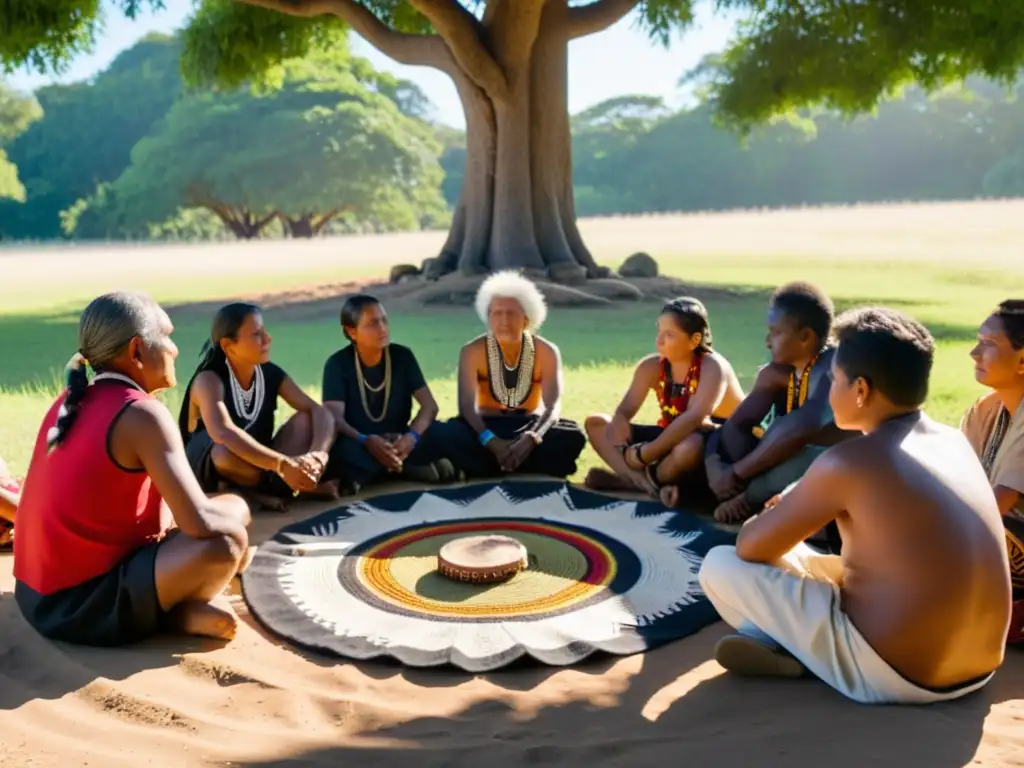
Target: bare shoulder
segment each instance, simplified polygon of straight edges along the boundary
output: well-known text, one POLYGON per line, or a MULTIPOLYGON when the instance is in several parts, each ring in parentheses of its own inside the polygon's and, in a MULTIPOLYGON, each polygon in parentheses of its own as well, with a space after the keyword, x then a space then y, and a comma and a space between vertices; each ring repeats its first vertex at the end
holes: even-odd
POLYGON ((657 353, 653 353, 641 359, 638 363, 635 370, 637 376, 646 379, 656 379, 660 374, 661 358, 657 353))
POLYGON ((482 334, 465 343, 461 349, 460 354, 463 360, 476 361, 484 359, 486 351, 486 336, 482 334))
POLYGON ((221 398, 224 394, 224 388, 220 378, 212 371, 207 370, 200 373, 196 376, 192 383, 191 392, 203 396, 215 398, 221 398))
POLYGON ((541 354, 549 356, 551 358, 556 358, 560 356, 560 350, 556 344, 538 335, 534 335, 534 344, 537 354, 541 354))
POLYGON ((773 362, 761 367, 757 372, 755 380, 755 387, 761 389, 775 389, 787 386, 790 375, 793 371, 792 367, 778 363, 773 362))
POLYGON ((717 373, 724 376, 729 374, 733 371, 731 365, 725 357, 718 352, 712 351, 704 354, 704 358, 701 365, 702 371, 717 373))
POLYGON ((124 412, 119 422, 119 426, 123 425, 132 436, 141 438, 150 439, 160 436, 167 436, 177 433, 177 424, 164 404, 155 399, 148 399, 135 402, 124 412))

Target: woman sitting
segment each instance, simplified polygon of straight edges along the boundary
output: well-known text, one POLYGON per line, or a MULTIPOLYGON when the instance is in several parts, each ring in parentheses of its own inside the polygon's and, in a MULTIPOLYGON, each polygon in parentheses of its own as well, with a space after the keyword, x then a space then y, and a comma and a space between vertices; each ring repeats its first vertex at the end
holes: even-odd
POLYGON ((0 551, 11 549, 13 542, 15 516, 20 499, 20 484, 10 473, 7 466, 0 456, 0 551))
POLYGON ((388 316, 379 301, 372 296, 362 294, 348 297, 340 313, 341 327, 349 344, 329 357, 324 366, 322 392, 324 405, 334 417, 338 437, 331 451, 326 477, 339 479, 347 491, 355 493, 367 485, 398 477, 421 482, 446 482, 455 478, 451 464, 437 453, 435 421, 439 408, 413 353, 409 348, 390 342, 388 316), (412 419, 412 401, 420 405, 416 418, 412 419))
POLYGON ((67 387, 49 409, 39 431, 18 508, 14 569, 16 601, 28 622, 45 637, 73 643, 108 646, 135 642, 164 629, 228 639, 235 633, 236 620, 228 605, 213 602, 246 563, 249 510, 243 499, 229 494, 208 499, 192 474, 172 415, 151 393, 174 387, 177 348, 171 338, 172 324, 165 312, 147 295, 114 292, 97 298, 83 311, 78 328, 79 351, 67 365, 67 387), (96 374, 89 381, 86 365, 96 374))
POLYGON ((494 477, 509 473, 540 474, 563 478, 575 473, 577 459, 585 446, 586 438, 577 423, 561 418, 563 373, 559 348, 537 333, 548 311, 543 295, 532 281, 513 271, 500 271, 489 276, 479 288, 475 303, 477 312, 488 331, 469 342, 461 349, 458 372, 458 416, 444 424, 444 449, 457 469, 470 478, 494 477))
POLYGON ((961 429, 979 457, 991 483, 1003 520, 1012 582, 1014 606, 1008 641, 1012 643, 1024 643, 1024 300, 1006 300, 980 326, 975 347, 971 351, 977 381, 992 390, 972 405, 962 418, 961 429))
POLYGON ((301 492, 337 497, 337 483, 318 484, 325 469, 334 435, 334 422, 329 412, 309 397, 281 368, 270 362, 271 337, 264 325, 260 307, 247 303, 232 303, 221 308, 215 315, 209 340, 204 347, 200 363, 186 389, 178 423, 191 467, 206 493, 233 487, 242 489, 251 500, 270 509, 283 509, 282 500, 301 492), (275 414, 279 396, 297 412, 274 434, 275 414))
POLYGON ((639 489, 660 497, 667 506, 675 506, 679 499, 679 484, 691 477, 695 488, 703 485, 696 476, 704 466, 704 444, 706 435, 733 414, 745 395, 729 361, 713 350, 707 310, 698 299, 682 296, 665 304, 657 320, 656 353, 646 357, 637 366, 630 386, 613 415, 598 414, 588 417, 585 426, 590 443, 612 471, 596 468, 588 473, 584 483, 591 488, 612 490, 639 489), (660 415, 657 425, 635 425, 631 423, 652 390, 658 399, 660 415))

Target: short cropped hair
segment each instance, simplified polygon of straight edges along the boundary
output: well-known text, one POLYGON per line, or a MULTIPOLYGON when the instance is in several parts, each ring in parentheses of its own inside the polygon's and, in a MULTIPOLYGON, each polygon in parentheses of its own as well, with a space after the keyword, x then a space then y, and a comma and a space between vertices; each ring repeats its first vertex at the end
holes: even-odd
POLYGON ((920 322, 901 312, 886 308, 869 307, 850 310, 841 314, 834 325, 838 343, 834 364, 851 380, 861 377, 898 407, 919 407, 927 399, 929 379, 934 359, 935 343, 931 334, 920 322))
POLYGON ((1012 299, 1001 302, 993 314, 1001 320, 1005 332, 1012 347, 1016 350, 1024 349, 1024 300, 1018 299, 1012 299))
POLYGON ((777 288, 771 297, 770 305, 796 321, 801 328, 806 327, 811 329, 824 345, 831 337, 834 318, 834 305, 825 292, 816 286, 803 282, 793 282, 777 288))

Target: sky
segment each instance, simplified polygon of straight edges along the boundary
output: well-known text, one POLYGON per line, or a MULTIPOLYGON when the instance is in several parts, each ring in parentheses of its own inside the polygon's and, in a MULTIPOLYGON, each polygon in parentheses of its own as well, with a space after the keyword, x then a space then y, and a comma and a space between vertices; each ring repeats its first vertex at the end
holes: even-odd
MULTIPOLYGON (((569 108, 574 113, 614 96, 629 94, 661 95, 672 106, 680 106, 686 95, 677 88, 678 79, 705 55, 723 49, 733 28, 731 19, 714 15, 707 4, 701 4, 695 25, 682 35, 675 35, 668 48, 651 40, 637 28, 635 16, 628 16, 606 31, 570 42, 569 56, 569 108)), ((86 79, 103 70, 120 52, 151 31, 168 33, 185 24, 192 8, 192 0, 166 0, 167 10, 144 13, 132 21, 115 12, 109 14, 103 31, 93 52, 76 60, 66 74, 56 77, 20 71, 4 79, 19 90, 29 90, 54 82, 66 83, 86 79)), ((446 76, 432 69, 400 65, 377 51, 360 39, 354 38, 353 51, 371 60, 376 67, 416 82, 435 104, 434 118, 455 127, 465 127, 462 110, 454 87, 446 76)))

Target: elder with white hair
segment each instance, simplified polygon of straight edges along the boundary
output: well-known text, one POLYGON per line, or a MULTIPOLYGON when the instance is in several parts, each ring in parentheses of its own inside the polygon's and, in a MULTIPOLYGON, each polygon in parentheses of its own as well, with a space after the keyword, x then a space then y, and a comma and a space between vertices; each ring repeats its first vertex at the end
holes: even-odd
POLYGON ((548 312, 544 297, 534 283, 515 271, 502 271, 489 276, 479 288, 475 303, 478 314, 488 329, 461 349, 458 379, 458 416, 446 422, 445 449, 454 465, 468 478, 500 476, 509 473, 540 474, 563 478, 575 473, 577 460, 587 441, 579 424, 560 418, 562 391, 561 357, 557 346, 537 334, 548 312))

